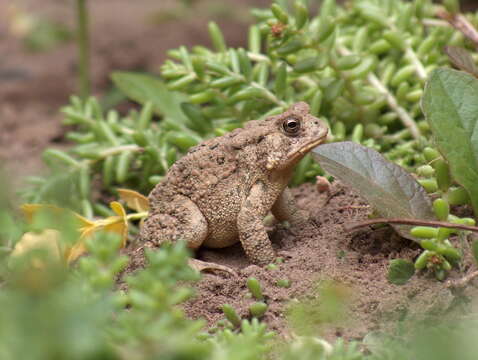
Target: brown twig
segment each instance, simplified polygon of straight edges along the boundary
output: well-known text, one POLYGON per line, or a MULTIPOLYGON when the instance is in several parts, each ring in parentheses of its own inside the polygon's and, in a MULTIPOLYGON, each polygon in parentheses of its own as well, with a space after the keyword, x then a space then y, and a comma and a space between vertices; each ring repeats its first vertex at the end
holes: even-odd
POLYGON ((452 26, 473 42, 478 49, 478 32, 476 28, 471 24, 463 14, 453 14, 446 11, 446 10, 441 9, 437 11, 436 15, 450 23, 451 27, 452 26))
POLYGON ((330 201, 333 198, 338 195, 342 192, 341 188, 340 190, 336 191, 333 192, 329 191, 328 195, 325 201, 321 206, 323 207, 327 205, 330 201))
POLYGON ((454 281, 451 280, 447 281, 446 286, 448 288, 456 289, 459 290, 465 288, 468 284, 469 283, 477 277, 478 277, 478 271, 475 271, 468 274, 462 278, 458 280, 454 281))
POLYGON ((393 224, 399 224, 417 226, 442 227, 447 228, 451 228, 469 231, 478 232, 478 227, 474 226, 465 225, 446 222, 427 220, 422 220, 403 218, 379 218, 375 219, 365 220, 357 223, 347 224, 344 225, 344 229, 349 232, 357 229, 363 227, 371 225, 384 223, 393 224))

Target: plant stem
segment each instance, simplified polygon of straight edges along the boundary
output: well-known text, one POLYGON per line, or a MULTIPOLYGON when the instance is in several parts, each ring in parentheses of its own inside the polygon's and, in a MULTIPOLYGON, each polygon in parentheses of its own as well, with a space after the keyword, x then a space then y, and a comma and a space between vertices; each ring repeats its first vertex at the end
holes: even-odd
POLYGON ((271 63, 271 62, 270 58, 265 55, 249 52, 247 54, 250 60, 258 62, 265 62, 269 64, 271 63))
POLYGON ((76 0, 77 29, 78 55, 78 64, 79 70, 78 77, 80 96, 81 98, 86 99, 90 94, 90 65, 89 60, 90 54, 89 44, 90 46, 88 26, 88 19, 87 0, 76 0))
POLYGON ((230 76, 233 76, 239 79, 245 83, 250 85, 251 86, 262 91, 266 98, 277 105, 283 108, 287 108, 287 103, 283 101, 278 98, 270 91, 265 87, 258 83, 254 81, 249 82, 243 75, 239 75, 231 71, 227 74, 230 76))
POLYGON ((144 212, 135 213, 131 214, 128 214, 126 218, 128 219, 126 220, 132 221, 136 220, 140 220, 148 216, 148 212, 146 211, 144 212))
MULTIPOLYGON (((427 78, 427 74, 425 69, 422 63, 413 49, 409 41, 407 41, 406 43, 406 47, 405 52, 407 57, 408 56, 412 64, 414 65, 417 76, 424 82, 427 78)), ((392 30, 398 32, 398 29, 392 23, 391 28, 392 30)))
POLYGON ((118 154, 125 151, 143 151, 143 148, 135 144, 129 144, 127 145, 122 145, 114 147, 109 148, 105 150, 104 150, 99 154, 101 158, 103 158, 114 155, 118 154))
MULTIPOLYGON (((409 129, 413 138, 418 139, 420 138, 420 131, 416 123, 409 113, 402 107, 398 103, 396 98, 378 78, 374 73, 369 73, 367 76, 367 81, 374 87, 383 95, 384 95, 390 108, 397 114, 403 125, 409 129)), ((349 50, 343 46, 338 45, 338 49, 339 53, 344 56, 352 54, 349 50)))
POLYGON ((384 95, 390 108, 395 111, 405 127, 407 127, 412 135, 416 139, 420 139, 420 131, 416 123, 409 113, 405 109, 399 105, 397 100, 393 94, 385 87, 375 74, 370 73, 367 78, 368 82, 384 95))
POLYGON ((466 37, 473 42, 476 48, 478 48, 478 33, 477 29, 473 26, 463 14, 451 14, 444 10, 440 10, 435 14, 439 17, 447 21, 453 27, 462 33, 466 37))
POLYGON ((427 220, 422 220, 403 218, 377 218, 363 221, 347 225, 343 225, 346 231, 352 231, 359 228, 371 225, 384 223, 393 224, 399 224, 417 226, 442 227, 458 229, 467 231, 478 232, 478 227, 474 226, 470 226, 461 224, 457 224, 446 222, 427 220))
POLYGON ((468 284, 469 283, 477 277, 478 277, 478 271, 472 271, 474 272, 470 273, 462 278, 454 281, 450 280, 447 282, 446 287, 449 288, 459 290, 465 288, 468 284))
POLYGON ((426 18, 421 21, 424 26, 429 26, 434 27, 432 26, 439 27, 450 27, 450 25, 448 22, 431 18, 426 18))
POLYGON ((287 103, 279 99, 270 91, 265 87, 254 81, 250 83, 251 86, 260 90, 264 93, 265 97, 270 100, 270 101, 283 108, 287 108, 287 103))
POLYGON ((411 47, 412 46, 407 46, 406 53, 406 54, 410 59, 410 60, 415 67, 415 69, 416 73, 421 80, 424 81, 427 79, 427 74, 425 69, 422 63, 415 52, 411 47))

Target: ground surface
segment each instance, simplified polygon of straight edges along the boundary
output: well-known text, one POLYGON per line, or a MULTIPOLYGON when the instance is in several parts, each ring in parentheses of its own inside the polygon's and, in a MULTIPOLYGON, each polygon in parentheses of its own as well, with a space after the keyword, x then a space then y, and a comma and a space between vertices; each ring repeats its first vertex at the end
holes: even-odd
MULTIPOLYGON (((364 229, 350 234, 342 230, 342 224, 366 218, 369 211, 364 202, 347 189, 335 184, 329 200, 327 194, 319 194, 310 183, 294 190, 300 205, 312 212, 314 221, 301 228, 277 228, 270 234, 277 251, 284 255, 285 262, 272 271, 249 265, 239 245, 223 250, 201 250, 198 255, 203 260, 215 262, 235 268, 239 275, 238 279, 222 274, 205 274, 197 286, 197 297, 186 305, 185 312, 193 318, 203 317, 211 325, 223 317, 220 307, 225 303, 233 305, 242 316, 248 316, 248 307, 254 301, 247 297, 246 279, 252 275, 261 281, 269 308, 264 318, 271 328, 286 336, 303 331, 286 320, 287 309, 297 301, 313 301, 322 294, 314 290, 318 284, 333 279, 339 291, 350 303, 347 321, 327 327, 326 337, 342 335, 348 338, 359 338, 368 332, 384 326, 384 319, 397 319, 413 313, 438 307, 449 307, 455 298, 445 284, 421 274, 402 287, 391 285, 386 277, 389 260, 396 258, 412 259, 420 252, 415 244, 398 237, 385 227, 379 230, 364 229), (289 279, 291 288, 282 288, 275 285, 278 279, 289 279)), ((109 87, 108 75, 112 70, 133 69, 156 71, 164 58, 166 50, 181 45, 210 44, 205 25, 212 17, 221 24, 228 42, 232 45, 244 44, 245 26, 249 20, 246 9, 252 4, 269 4, 268 0, 226 1, 202 0, 194 2, 194 7, 182 14, 180 20, 172 16, 179 2, 172 0, 142 0, 140 6, 129 0, 91 1, 93 38, 92 51, 93 87, 96 94, 104 93, 109 87)), ((48 146, 69 146, 62 137, 64 133, 58 108, 67 102, 69 95, 75 92, 75 78, 76 58, 74 44, 70 43, 45 53, 33 54, 27 52, 18 39, 9 33, 8 8, 14 1, 0 1, 0 161, 6 164, 11 178, 20 183, 21 176, 41 172, 40 152, 48 146)), ((18 0, 14 4, 48 17, 73 24, 71 3, 55 0, 18 0)), ((136 245, 128 250, 132 258, 129 272, 143 265, 142 251, 136 245)), ((471 269, 468 258, 460 274, 455 269, 451 278, 458 278, 471 269)), ((310 317, 312 325, 317 325, 322 314, 310 317)))
MULTIPOLYGON (((457 299, 468 299, 474 296, 474 289, 468 288, 464 298, 455 296, 445 282, 439 282, 426 273, 417 274, 404 286, 390 284, 387 279, 388 266, 391 259, 401 258, 413 261, 420 252, 419 247, 411 241, 399 237, 388 227, 374 230, 367 228, 350 233, 345 232, 342 225, 366 219, 370 211, 366 203, 347 188, 336 182, 332 187, 330 194, 318 192, 313 184, 305 184, 294 190, 299 206, 311 211, 312 221, 301 228, 289 228, 277 227, 269 233, 276 250, 286 260, 275 270, 269 270, 250 264, 239 244, 226 249, 202 250, 196 256, 202 260, 229 266, 238 272, 237 278, 221 272, 205 273, 196 287, 198 295, 184 307, 189 317, 205 319, 210 327, 214 327, 217 321, 224 318, 221 308, 223 304, 231 304, 241 317, 250 317, 249 306, 257 300, 251 299, 246 284, 247 279, 252 276, 260 281, 268 308, 264 318, 271 328, 286 338, 292 334, 304 334, 309 330, 314 334, 320 333, 331 339, 337 336, 342 336, 348 339, 359 339, 371 331, 395 328, 397 320, 412 320, 439 311, 458 313, 464 309, 456 307, 457 299), (332 292, 347 305, 344 320, 328 323, 331 310, 325 305, 323 286, 332 282, 332 292), (298 302, 312 303, 299 327, 294 326, 294 314, 300 313, 298 302), (277 280, 288 279, 292 285, 288 288, 277 287, 277 280)), ((133 259, 127 272, 132 271, 144 265, 142 247, 133 246, 129 253, 133 259)), ((454 270, 448 280, 453 281, 474 268, 471 259, 466 258, 460 273, 454 270)))

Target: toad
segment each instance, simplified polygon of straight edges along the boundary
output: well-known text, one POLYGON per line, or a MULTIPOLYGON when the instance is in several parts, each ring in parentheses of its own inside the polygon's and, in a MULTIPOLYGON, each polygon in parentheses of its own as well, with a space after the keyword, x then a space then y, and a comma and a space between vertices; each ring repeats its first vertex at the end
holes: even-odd
POLYGON ((298 209, 287 185, 293 173, 294 166, 313 148, 325 141, 328 131, 324 123, 309 113, 309 106, 302 101, 293 105, 284 113, 261 120, 248 121, 244 126, 222 136, 207 140, 194 147, 171 167, 162 182, 158 183, 149 195, 150 213, 143 224, 140 234, 142 240, 152 242, 156 245, 183 239, 192 250, 201 247, 220 248, 229 246, 239 241, 251 262, 258 265, 264 265, 273 261, 275 255, 263 222, 264 217, 271 211, 278 221, 288 221, 293 225, 307 221, 308 213, 298 209))

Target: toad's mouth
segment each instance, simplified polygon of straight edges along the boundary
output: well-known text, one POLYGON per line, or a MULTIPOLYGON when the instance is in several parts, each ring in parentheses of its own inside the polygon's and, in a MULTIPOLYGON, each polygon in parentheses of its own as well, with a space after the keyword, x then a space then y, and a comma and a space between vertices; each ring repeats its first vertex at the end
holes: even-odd
POLYGON ((289 161, 294 161, 304 156, 311 150, 317 146, 324 142, 328 134, 328 129, 324 129, 326 130, 317 138, 307 143, 299 149, 296 150, 288 154, 288 157, 289 161))

